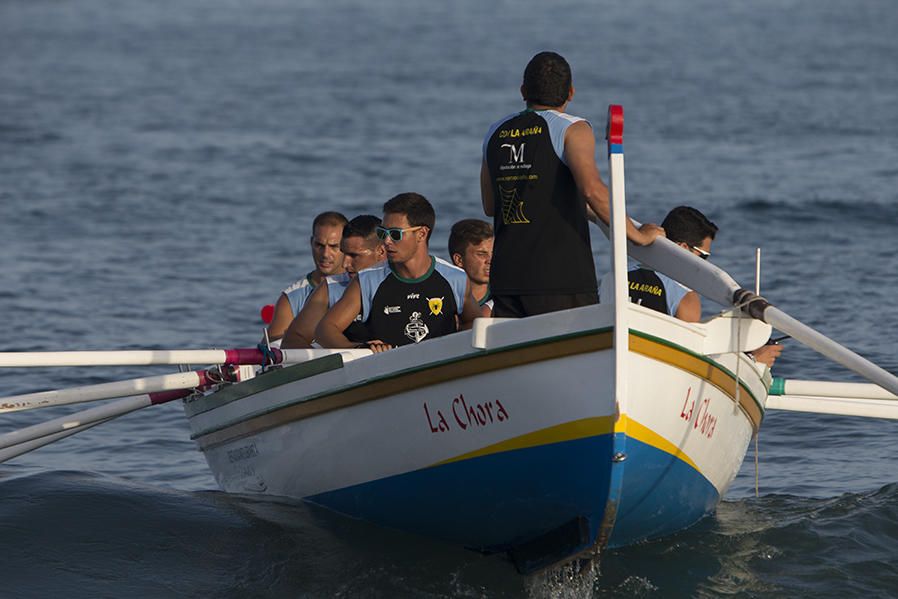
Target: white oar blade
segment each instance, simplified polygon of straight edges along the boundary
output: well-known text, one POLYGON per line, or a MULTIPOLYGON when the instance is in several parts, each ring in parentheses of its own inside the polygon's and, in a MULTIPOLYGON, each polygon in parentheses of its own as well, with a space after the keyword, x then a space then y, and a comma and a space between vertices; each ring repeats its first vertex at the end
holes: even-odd
POLYGON ((771 410, 781 410, 812 413, 892 419, 898 419, 898 402, 890 399, 863 399, 848 397, 803 396, 793 395, 772 395, 767 398, 766 409, 771 410))

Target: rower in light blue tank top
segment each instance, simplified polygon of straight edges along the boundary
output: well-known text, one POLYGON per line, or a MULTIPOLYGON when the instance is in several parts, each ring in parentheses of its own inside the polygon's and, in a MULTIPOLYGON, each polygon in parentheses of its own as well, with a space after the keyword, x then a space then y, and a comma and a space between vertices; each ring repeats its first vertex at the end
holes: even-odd
POLYGON ((303 278, 297 281, 282 291, 289 301, 294 317, 298 315, 310 295, 314 291, 315 287, 312 283, 311 276, 311 272, 303 278))

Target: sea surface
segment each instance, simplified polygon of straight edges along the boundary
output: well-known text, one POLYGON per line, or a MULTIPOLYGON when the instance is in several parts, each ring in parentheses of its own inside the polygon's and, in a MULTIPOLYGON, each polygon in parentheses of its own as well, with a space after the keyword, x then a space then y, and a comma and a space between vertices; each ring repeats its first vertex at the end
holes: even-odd
MULTIPOLYGON (((761 291, 780 308, 896 374, 898 330, 898 4, 891 0, 758 0, 742 3, 690 0, 658 2, 458 0, 452 2, 260 0, 0 0, 0 351, 253 346, 262 332, 258 309, 312 267, 307 245, 311 218, 324 209, 377 214, 383 202, 400 191, 419 191, 437 206, 434 252, 443 255, 450 223, 480 215, 478 180, 482 136, 492 121, 521 107, 518 91, 523 67, 536 51, 555 48, 573 64, 576 95, 569 112, 590 118, 601 139, 608 103, 624 104, 628 208, 641 221, 659 222, 675 204, 695 205, 721 227, 711 259, 748 287, 753 284, 755 247, 762 247, 761 291)), ((759 434, 757 478, 754 446, 716 515, 673 537, 607 553, 583 573, 564 568, 528 578, 517 575, 508 561, 361 523, 297 502, 220 493, 193 441, 177 401, 121 418, 0 465, 0 597, 895 597, 898 588, 898 421, 770 412, 759 434)), ((55 368, 0 371, 0 396, 169 372, 170 368, 55 368)), ((852 374, 790 341, 773 373, 782 377, 857 380, 852 374)), ((61 408, 0 416, 0 431, 13 430, 75 409, 61 408)), ((608 245, 593 235, 598 270, 608 270, 608 245)))

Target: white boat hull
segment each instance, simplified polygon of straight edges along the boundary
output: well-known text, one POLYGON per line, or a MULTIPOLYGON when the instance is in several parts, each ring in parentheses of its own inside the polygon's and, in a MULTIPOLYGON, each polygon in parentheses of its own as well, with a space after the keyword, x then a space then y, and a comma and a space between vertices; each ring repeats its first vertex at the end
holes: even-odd
POLYGON ((758 371, 737 353, 714 360, 702 354, 710 335, 706 330, 631 305, 628 401, 616 401, 614 387, 613 310, 605 306, 594 306, 517 321, 480 323, 473 333, 463 333, 344 363, 337 355, 273 372, 185 405, 193 431, 221 488, 230 492, 267 494, 302 498, 357 517, 487 551, 510 550, 524 571, 587 549, 626 544, 680 530, 712 511, 738 471, 749 441, 762 416, 766 390, 758 371), (732 374, 741 369, 739 386, 732 374))

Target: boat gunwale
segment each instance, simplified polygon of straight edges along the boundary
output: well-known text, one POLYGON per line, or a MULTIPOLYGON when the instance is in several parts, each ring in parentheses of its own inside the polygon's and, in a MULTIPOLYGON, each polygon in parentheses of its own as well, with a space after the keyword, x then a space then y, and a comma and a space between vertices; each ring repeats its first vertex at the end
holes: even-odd
MULTIPOLYGON (((613 327, 603 327, 532 340, 468 353, 399 370, 375 377, 365 379, 303 397, 297 398, 247 414, 191 435, 191 439, 197 441, 203 450, 283 425, 288 423, 276 423, 221 439, 214 438, 204 443, 203 438, 243 424, 256 419, 265 417, 286 409, 293 408, 330 397, 347 394, 354 390, 374 384, 383 384, 415 374, 442 367, 540 346, 549 346, 591 336, 595 337, 606 336, 610 337, 613 327)), ((702 361, 739 385, 750 397, 758 411, 757 419, 740 402, 736 403, 756 432, 759 428, 765 412, 763 405, 745 382, 745 377, 737 377, 730 369, 714 360, 671 341, 630 328, 629 333, 658 345, 664 346, 702 361)), ((288 421, 290 422, 389 396, 389 393, 375 393, 370 397, 365 397, 316 410, 288 421)), ((634 352, 685 371, 708 382, 736 402, 736 394, 707 377, 681 366, 635 350, 631 348, 634 352)), ((589 348, 584 351, 572 351, 517 363, 519 365, 584 353, 612 349, 610 342, 607 347, 589 348)), ((277 382, 257 391, 259 393, 313 376, 338 370, 341 366, 318 372, 310 372, 286 382, 277 382)), ((429 386, 439 384, 447 379, 438 378, 418 386, 429 386)), ((310 364, 332 356, 324 356, 304 364, 310 364)), ((498 368, 489 368, 480 372, 494 371, 498 368)), ((751 370, 754 375, 761 378, 757 371, 751 370)))

